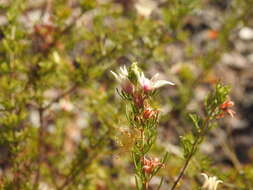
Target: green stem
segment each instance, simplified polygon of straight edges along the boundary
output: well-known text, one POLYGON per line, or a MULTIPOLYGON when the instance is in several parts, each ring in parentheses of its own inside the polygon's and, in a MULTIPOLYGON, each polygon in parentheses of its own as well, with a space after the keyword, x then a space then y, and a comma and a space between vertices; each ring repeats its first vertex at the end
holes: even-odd
POLYGON ((174 190, 179 182, 183 176, 185 172, 185 171, 187 168, 189 164, 191 159, 196 151, 194 150, 196 150, 199 138, 197 138, 194 143, 190 153, 185 162, 183 168, 182 168, 180 173, 177 178, 172 187, 171 190, 174 190))
POLYGON ((205 134, 206 130, 209 125, 210 117, 207 117, 204 122, 202 131, 201 132, 196 138, 192 146, 192 147, 191 151, 186 160, 180 172, 171 189, 172 190, 174 190, 179 182, 183 176, 190 162, 190 161, 194 155, 197 149, 198 143, 199 145, 199 141, 205 134))
POLYGON ((42 158, 41 158, 43 153, 42 152, 43 141, 44 135, 44 123, 43 118, 44 110, 41 106, 38 111, 39 111, 39 115, 40 125, 38 131, 38 136, 37 149, 38 153, 37 154, 37 158, 36 163, 37 167, 35 175, 33 188, 36 189, 40 188, 39 187, 40 178, 41 166, 42 158))
MULTIPOLYGON (((142 127, 141 131, 141 135, 142 145, 141 149, 142 155, 140 159, 143 160, 144 160, 144 155, 145 157, 144 152, 145 141, 144 134, 144 130, 142 127)), ((146 190, 148 185, 146 179, 143 181, 142 182, 142 190, 146 190)), ((145 173, 144 174, 145 176, 145 173)))

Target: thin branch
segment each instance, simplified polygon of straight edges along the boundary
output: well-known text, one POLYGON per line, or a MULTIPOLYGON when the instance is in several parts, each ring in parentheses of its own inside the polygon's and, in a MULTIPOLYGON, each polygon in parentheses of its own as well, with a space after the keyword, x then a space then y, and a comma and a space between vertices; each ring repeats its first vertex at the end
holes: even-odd
POLYGON ((44 110, 41 106, 39 109, 39 120, 40 124, 38 132, 38 138, 37 151, 38 151, 36 163, 37 164, 37 168, 34 181, 34 185, 33 189, 38 189, 40 178, 40 169, 41 169, 40 167, 42 159, 42 148, 44 133, 44 119, 43 121, 44 110))
POLYGON ((204 122, 202 131, 201 132, 196 138, 192 146, 192 147, 191 151, 186 160, 178 176, 171 189, 172 190, 174 190, 179 182, 183 176, 189 164, 197 149, 197 145, 199 144, 199 140, 204 136, 205 132, 209 125, 210 117, 207 117, 204 122))
POLYGON ((183 168, 181 170, 179 175, 173 185, 171 189, 172 190, 174 190, 179 182, 183 176, 185 172, 185 171, 187 168, 190 162, 190 161, 192 158, 194 154, 197 147, 196 147, 198 143, 198 140, 200 139, 197 138, 194 143, 190 153, 184 164, 183 168))

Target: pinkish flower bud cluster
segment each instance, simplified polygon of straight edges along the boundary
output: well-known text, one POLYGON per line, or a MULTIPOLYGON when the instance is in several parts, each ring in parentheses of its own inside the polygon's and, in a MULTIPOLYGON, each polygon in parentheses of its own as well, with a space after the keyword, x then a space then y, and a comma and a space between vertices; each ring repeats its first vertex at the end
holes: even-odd
POLYGON ((123 93, 132 99, 134 103, 137 108, 144 108, 144 103, 145 99, 149 96, 150 92, 152 92, 156 89, 166 85, 174 85, 174 83, 164 80, 157 80, 158 74, 154 75, 151 79, 146 78, 144 74, 138 67, 136 63, 133 63, 129 69, 128 71, 126 67, 125 66, 120 68, 120 70, 118 74, 112 71, 111 72, 120 84, 123 93))
POLYGON ((145 173, 149 174, 153 172, 155 168, 156 169, 158 167, 164 167, 164 164, 161 163, 158 158, 150 159, 146 159, 148 158, 144 157, 142 163, 143 161, 143 169, 145 173))
POLYGON ((219 118, 223 118, 227 112, 227 114, 228 114, 233 118, 236 112, 234 110, 230 109, 230 108, 234 106, 234 102, 229 100, 226 100, 225 102, 221 104, 219 108, 221 111, 221 113, 216 117, 219 118))
POLYGON ((149 107, 147 108, 145 108, 143 112, 143 117, 144 119, 148 119, 156 117, 159 111, 151 108, 149 107))
POLYGON ((141 181, 143 187, 147 187, 148 183, 153 176, 154 172, 164 166, 164 164, 160 162, 158 158, 150 159, 146 158, 145 156, 152 146, 155 142, 156 137, 157 133, 157 128, 159 111, 151 106, 151 98, 154 94, 154 90, 166 85, 174 85, 173 83, 165 80, 157 80, 158 74, 157 74, 150 79, 145 77, 144 73, 140 70, 136 63, 133 63, 128 70, 125 66, 121 68, 118 73, 111 71, 111 72, 119 83, 121 87, 121 91, 118 91, 119 95, 130 104, 131 108, 132 108, 127 115, 129 122, 136 133, 138 138, 132 140, 134 141, 131 145, 133 146, 132 151, 133 160, 142 165, 135 164, 135 168, 138 180, 136 181, 141 181), (144 174, 145 180, 143 177, 144 174))

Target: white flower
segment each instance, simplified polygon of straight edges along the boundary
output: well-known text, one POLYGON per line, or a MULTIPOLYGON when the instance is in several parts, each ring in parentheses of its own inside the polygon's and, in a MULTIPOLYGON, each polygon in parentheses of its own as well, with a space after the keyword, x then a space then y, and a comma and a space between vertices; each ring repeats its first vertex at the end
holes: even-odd
POLYGON ((120 71, 119 74, 116 73, 112 71, 110 72, 113 74, 117 81, 121 83, 123 81, 127 79, 128 79, 128 71, 126 67, 127 66, 122 67, 124 68, 120 67, 120 71))
POLYGON ((149 18, 151 14, 157 7, 157 3, 155 1, 149 0, 138 0, 136 4, 135 2, 135 7, 138 13, 146 18, 149 18))
POLYGON ((165 85, 174 85, 174 83, 170 82, 171 81, 161 80, 157 80, 158 75, 159 75, 158 73, 154 75, 151 79, 146 78, 143 72, 141 72, 138 77, 138 81, 142 88, 143 88, 144 92, 148 92, 161 87, 165 85))
POLYGON ((120 84, 124 92, 129 93, 127 94, 132 94, 134 89, 134 88, 128 77, 129 77, 128 71, 125 65, 124 67, 120 67, 120 70, 118 74, 112 71, 111 72, 116 79, 120 84))
POLYGON ((224 181, 218 180, 216 176, 211 177, 210 178, 207 174, 203 173, 200 175, 204 176, 205 180, 203 185, 202 188, 208 190, 216 190, 219 183, 224 183, 222 182, 224 181))
POLYGON ((61 109, 65 111, 69 111, 70 112, 74 110, 74 106, 71 102, 66 100, 67 99, 61 99, 59 103, 61 109))

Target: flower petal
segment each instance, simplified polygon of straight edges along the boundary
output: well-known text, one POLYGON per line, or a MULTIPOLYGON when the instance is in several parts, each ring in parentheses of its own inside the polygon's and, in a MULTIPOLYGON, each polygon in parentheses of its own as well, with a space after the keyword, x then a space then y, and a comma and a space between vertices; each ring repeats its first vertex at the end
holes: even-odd
POLYGON ((217 180, 214 185, 214 186, 213 190, 216 190, 219 183, 223 183, 223 181, 221 180, 217 180))
POLYGON ((120 81, 118 74, 114 73, 116 72, 110 71, 117 81, 120 81))
POLYGON ((210 184, 208 175, 204 173, 201 173, 201 174, 205 179, 204 183, 202 187, 202 188, 206 188, 210 187, 210 184))
POLYGON ((143 72, 140 72, 138 76, 137 75, 138 79, 138 83, 139 82, 141 86, 146 82, 144 81, 150 80, 146 78, 143 72))
POLYGON ((155 82, 154 82, 153 86, 154 90, 155 88, 159 88, 165 85, 175 85, 175 84, 169 81, 163 80, 159 80, 155 82))
POLYGON ((122 67, 120 67, 120 71, 122 75, 127 76, 128 76, 128 71, 125 65, 122 67))
POLYGON ((200 174, 206 179, 204 180, 208 180, 208 178, 209 178, 207 174, 203 173, 200 174))

